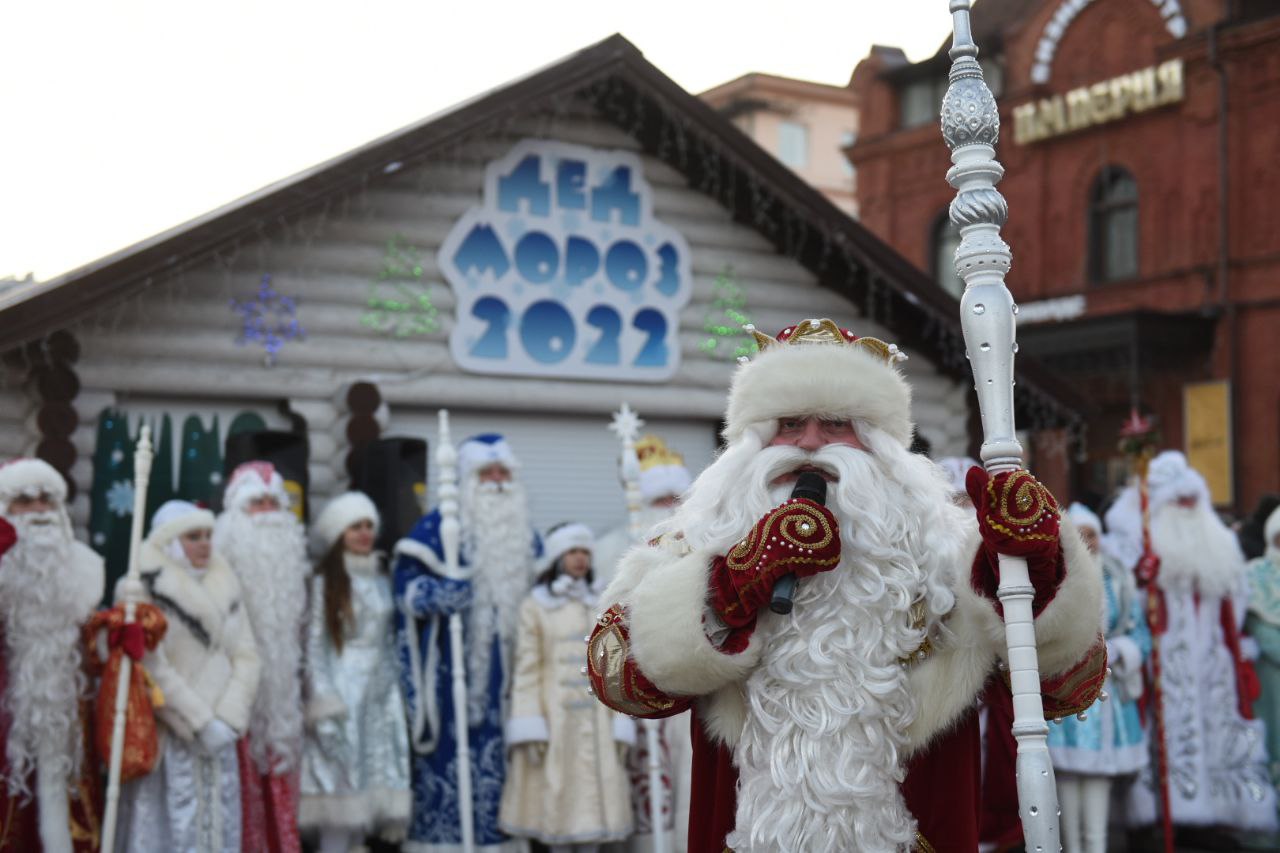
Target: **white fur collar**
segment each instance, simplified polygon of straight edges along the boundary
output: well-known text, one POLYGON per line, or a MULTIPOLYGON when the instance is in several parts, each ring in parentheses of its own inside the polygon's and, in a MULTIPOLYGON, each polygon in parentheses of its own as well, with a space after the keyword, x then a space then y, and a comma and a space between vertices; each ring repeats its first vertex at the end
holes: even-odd
POLYGON ((202 570, 193 570, 149 543, 144 543, 141 559, 143 576, 154 576, 154 580, 148 584, 153 596, 164 596, 175 602, 206 625, 206 629, 211 631, 220 626, 231 608, 239 602, 240 596, 239 580, 224 559, 216 552, 212 553, 208 567, 202 570))
POLYGON ((365 555, 359 555, 349 552, 344 552, 344 566, 349 574, 361 576, 375 576, 381 571, 382 563, 382 554, 375 551, 365 555))

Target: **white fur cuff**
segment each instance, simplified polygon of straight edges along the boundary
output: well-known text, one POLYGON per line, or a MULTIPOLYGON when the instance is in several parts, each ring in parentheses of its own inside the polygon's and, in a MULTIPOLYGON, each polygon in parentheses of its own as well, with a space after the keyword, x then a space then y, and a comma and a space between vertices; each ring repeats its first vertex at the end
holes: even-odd
POLYGON ((696 552, 679 557, 662 548, 634 549, 623 561, 623 573, 641 579, 621 601, 628 611, 632 656, 643 673, 662 691, 677 695, 695 696, 708 694, 725 685, 745 678, 758 662, 761 647, 754 637, 745 650, 735 655, 725 654, 711 644, 704 631, 703 618, 712 556, 696 552))
POLYGON ((306 720, 307 724, 313 724, 325 719, 344 717, 348 712, 346 705, 339 696, 332 694, 318 696, 308 703, 306 710, 306 720))
POLYGON ((1101 628, 1099 616, 1102 608, 1102 583, 1100 562, 1085 547, 1074 525, 1068 517, 1062 516, 1059 540, 1064 551, 1066 574, 1055 596, 1034 620, 1041 676, 1050 677, 1066 672, 1079 662, 1098 638, 1101 628))
POLYGON ((634 720, 627 716, 622 714, 615 714, 613 718, 612 728, 613 732, 613 740, 630 746, 634 746, 637 739, 637 728, 634 720))
POLYGON ((546 719, 541 716, 530 716, 528 717, 515 717, 508 720, 505 727, 504 738, 508 747, 524 743, 549 741, 549 730, 546 719))

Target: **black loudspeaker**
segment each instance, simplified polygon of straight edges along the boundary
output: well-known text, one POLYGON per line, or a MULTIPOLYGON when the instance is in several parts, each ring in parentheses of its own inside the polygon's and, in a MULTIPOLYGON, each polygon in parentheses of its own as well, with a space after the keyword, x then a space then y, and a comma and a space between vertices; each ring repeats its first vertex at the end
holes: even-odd
POLYGON ((409 533, 426 511, 427 455, 427 443, 422 439, 389 437, 372 440, 353 449, 347 463, 351 489, 361 491, 371 498, 379 510, 382 522, 376 547, 387 553, 391 552, 396 542, 409 533))
MULTIPOLYGON (((308 497, 309 481, 308 468, 309 446, 305 434, 280 431, 251 431, 228 435, 225 442, 223 465, 223 484, 229 482, 232 472, 242 463, 253 461, 265 461, 271 463, 282 477, 294 511, 304 524, 309 521, 309 504, 308 497)), ((219 493, 215 510, 220 512, 222 508, 222 494, 219 493)))

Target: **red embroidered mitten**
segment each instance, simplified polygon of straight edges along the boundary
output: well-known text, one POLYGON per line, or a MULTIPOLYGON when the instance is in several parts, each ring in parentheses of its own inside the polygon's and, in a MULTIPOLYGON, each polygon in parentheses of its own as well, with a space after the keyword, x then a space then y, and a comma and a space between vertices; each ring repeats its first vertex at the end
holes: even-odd
POLYGON ((712 569, 711 586, 711 605, 724 623, 733 629, 752 624, 759 608, 769 601, 774 585, 782 577, 791 573, 801 579, 833 568, 839 563, 841 546, 838 522, 828 509, 808 499, 791 499, 772 510, 757 522, 748 536, 732 548, 725 557, 716 559, 712 569))
POLYGON ((0 556, 2 556, 16 543, 16 532, 13 527, 7 520, 0 518, 0 556))
POLYGON ((1033 614, 1038 615, 1054 596, 1065 574, 1065 562, 1059 540, 1060 509, 1057 502, 1047 489, 1028 472, 1021 469, 990 477, 983 468, 976 466, 970 469, 966 478, 966 488, 977 513, 982 543, 975 558, 971 581, 976 590, 995 602, 997 611, 1003 612, 995 593, 999 582, 998 554, 1021 557, 1027 560, 1030 579, 1036 591, 1033 601, 1033 614))

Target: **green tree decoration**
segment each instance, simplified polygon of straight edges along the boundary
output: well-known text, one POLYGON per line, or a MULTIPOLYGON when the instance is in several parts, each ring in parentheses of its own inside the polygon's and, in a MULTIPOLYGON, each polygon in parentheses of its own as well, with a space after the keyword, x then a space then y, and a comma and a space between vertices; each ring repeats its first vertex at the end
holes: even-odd
POLYGON ((182 442, 178 481, 179 498, 208 506, 212 505, 221 488, 223 456, 218 415, 213 415, 211 427, 206 428, 199 415, 191 414, 184 421, 182 431, 182 442))
POLYGON ((388 240, 381 269, 371 286, 367 304, 368 309, 361 317, 362 325, 399 338, 433 333, 439 330, 438 310, 432 303, 428 287, 423 280, 424 270, 418 251, 401 235, 397 234, 388 240))
POLYGON ((754 354, 759 349, 753 337, 743 330, 743 326, 752 322, 746 310, 746 298, 742 288, 736 283, 732 266, 726 266, 717 277, 713 286, 712 303, 704 319, 703 329, 710 336, 700 344, 700 349, 711 356, 736 359, 754 354))

